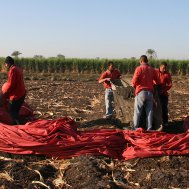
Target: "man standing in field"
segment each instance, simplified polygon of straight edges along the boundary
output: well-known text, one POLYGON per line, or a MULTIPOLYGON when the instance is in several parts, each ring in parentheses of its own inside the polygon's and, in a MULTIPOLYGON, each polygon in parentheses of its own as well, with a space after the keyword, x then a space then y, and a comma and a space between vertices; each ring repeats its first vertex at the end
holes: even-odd
POLYGON ((158 85, 160 82, 158 76, 154 68, 151 67, 148 63, 148 59, 146 55, 142 55, 140 58, 140 66, 137 67, 134 74, 132 81, 132 85, 135 89, 135 94, 134 111, 134 115, 133 119, 134 125, 134 129, 136 129, 140 127, 139 125, 141 114, 144 107, 146 114, 147 131, 152 130, 153 112, 153 90, 154 80, 158 85))
POLYGON ((10 114, 14 122, 14 124, 20 124, 19 121, 19 111, 23 103, 25 98, 26 92, 23 76, 23 73, 21 69, 14 64, 14 60, 12 57, 8 56, 7 58, 6 56, 5 63, 6 67, 9 69, 8 74, 8 79, 3 88, 2 89, 3 96, 5 96, 5 98, 9 99, 9 108, 10 114))
POLYGON ((113 115, 113 108, 112 104, 113 100, 113 93, 111 83, 110 81, 117 80, 115 79, 120 79, 120 77, 121 75, 119 70, 115 69, 114 63, 111 61, 109 61, 108 64, 108 68, 105 72, 104 71, 101 75, 98 81, 100 82, 98 83, 103 83, 105 90, 105 99, 106 113, 104 117, 108 119, 111 119, 113 115))
POLYGON ((161 103, 162 111, 162 115, 163 125, 167 125, 168 123, 168 91, 172 86, 172 79, 170 74, 167 70, 167 64, 166 62, 162 62, 160 65, 159 69, 156 70, 158 75, 160 79, 160 83, 159 98, 161 103))

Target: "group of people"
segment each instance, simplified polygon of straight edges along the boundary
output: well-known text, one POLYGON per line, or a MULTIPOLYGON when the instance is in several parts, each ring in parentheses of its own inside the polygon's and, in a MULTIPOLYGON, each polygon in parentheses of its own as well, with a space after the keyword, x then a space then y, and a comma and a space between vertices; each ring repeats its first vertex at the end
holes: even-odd
MULTIPOLYGON (((143 54, 140 58, 140 65, 136 69, 133 76, 132 81, 132 86, 134 87, 135 91, 134 114, 133 119, 134 129, 140 128, 140 121, 143 109, 145 109, 146 114, 147 126, 148 131, 152 130, 153 114, 153 103, 154 99, 153 97, 154 89, 154 85, 158 85, 158 91, 159 99, 161 104, 163 125, 168 125, 168 91, 172 86, 172 81, 170 73, 167 70, 167 63, 162 61, 159 68, 155 69, 149 65, 147 56, 143 54)), ((114 64, 111 60, 108 64, 108 69, 102 73, 99 79, 99 83, 103 83, 105 90, 105 100, 106 112, 104 117, 107 119, 111 119, 113 116, 113 108, 112 104, 113 100, 113 94, 111 82, 116 79, 121 79, 120 71, 116 69, 114 64)))
MULTIPOLYGON (((153 99, 154 85, 159 85, 159 98, 161 103, 162 111, 162 118, 164 126, 168 123, 168 91, 172 86, 172 81, 170 73, 167 70, 167 66, 166 62, 161 62, 159 69, 155 69, 150 66, 146 55, 142 55, 140 58, 140 65, 136 69, 133 76, 132 81, 132 85, 135 90, 134 115, 133 117, 134 129, 140 128, 140 120, 143 109, 145 109, 146 114, 147 126, 147 130, 152 130, 153 112, 153 99)), ((15 124, 20 124, 19 119, 19 112, 22 105, 24 101, 26 94, 26 90, 24 82, 22 69, 15 65, 13 57, 8 56, 5 60, 5 64, 8 69, 8 80, 2 88, 2 97, 8 99, 9 109, 10 114, 15 124)), ((102 73, 99 79, 99 83, 103 83, 105 90, 105 102, 106 112, 104 117, 107 119, 111 119, 114 116, 112 103, 113 101, 113 94, 111 81, 118 79, 121 79, 121 75, 120 71, 116 69, 114 64, 111 60, 108 63, 108 69, 102 73)))

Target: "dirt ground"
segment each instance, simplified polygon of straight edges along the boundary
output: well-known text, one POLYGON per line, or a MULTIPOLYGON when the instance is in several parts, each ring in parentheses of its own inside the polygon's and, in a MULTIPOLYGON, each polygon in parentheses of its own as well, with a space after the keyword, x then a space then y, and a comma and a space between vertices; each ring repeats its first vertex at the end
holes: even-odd
MULTIPOLYGON (((14 155, 0 152, 0 188, 5 189, 21 189, 25 188, 32 189, 43 189, 47 188, 68 189, 111 189, 156 188, 164 189, 173 188, 189 188, 189 157, 183 156, 167 156, 152 158, 138 159, 134 159, 127 161, 120 161, 108 157, 100 156, 82 156, 75 158, 63 160, 58 160, 52 159, 42 156, 14 155)), ((44 119, 53 119, 65 116, 70 116, 77 122, 79 130, 84 130, 98 128, 106 128, 110 129, 120 127, 113 121, 109 121, 102 119, 104 112, 104 90, 102 85, 98 84, 94 77, 83 78, 65 78, 59 81, 51 78, 26 79, 26 85, 28 90, 28 94, 26 101, 33 109, 37 118, 44 119)), ((170 92, 169 101, 169 114, 170 123, 165 129, 166 132, 182 132, 181 126, 182 126, 184 117, 189 114, 189 81, 188 77, 173 77, 173 87, 170 92)), ((126 79, 131 80, 127 76, 126 79)))

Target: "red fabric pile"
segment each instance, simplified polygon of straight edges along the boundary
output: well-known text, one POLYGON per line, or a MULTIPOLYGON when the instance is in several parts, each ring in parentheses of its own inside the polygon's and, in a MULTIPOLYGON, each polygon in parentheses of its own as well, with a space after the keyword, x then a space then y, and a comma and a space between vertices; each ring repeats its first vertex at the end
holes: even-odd
MULTIPOLYGON (((20 120, 23 122, 27 122, 28 120, 32 120, 34 119, 33 115, 33 111, 29 106, 28 104, 24 102, 21 108, 19 113, 20 117, 20 120)), ((7 108, 1 106, 0 109, 0 123, 4 123, 10 125, 14 124, 13 123, 13 120, 8 112, 7 108)))
POLYGON ((189 155, 189 129, 187 132, 180 134, 169 134, 162 132, 145 132, 140 129, 136 131, 112 129, 114 130, 106 129, 99 129, 88 131, 78 131, 75 122, 71 119, 65 117, 57 120, 39 120, 27 123, 26 125, 12 126, 0 124, 0 151, 2 151, 17 154, 41 154, 58 158, 70 158, 76 156, 89 154, 92 155, 106 155, 114 158, 127 160, 133 158, 138 157, 142 158, 147 157, 167 155, 189 155))
MULTIPOLYGON (((4 123, 10 125, 14 124, 13 123, 13 120, 8 112, 9 112, 8 98, 7 100, 3 95, 2 93, 0 96, 0 123, 4 123)), ((20 110, 19 114, 20 118, 19 118, 21 122, 27 123, 25 122, 30 121, 34 119, 33 112, 33 111, 26 102, 24 102, 20 110)))

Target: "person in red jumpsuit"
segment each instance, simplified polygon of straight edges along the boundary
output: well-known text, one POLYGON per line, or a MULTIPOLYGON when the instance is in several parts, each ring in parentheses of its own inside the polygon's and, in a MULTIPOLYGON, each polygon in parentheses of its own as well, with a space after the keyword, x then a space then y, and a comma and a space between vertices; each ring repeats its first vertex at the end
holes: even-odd
POLYGON ((2 90, 2 93, 4 97, 8 99, 9 103, 9 111, 11 116, 14 121, 14 124, 20 124, 19 119, 19 112, 22 105, 24 101, 26 95, 26 91, 23 77, 23 73, 22 69, 15 65, 14 60, 12 57, 8 56, 5 60, 5 64, 9 71, 8 72, 8 79, 5 85, 2 90))
POLYGON ((168 95, 169 97, 168 92, 168 90, 170 90, 172 86, 172 80, 171 75, 167 70, 167 64, 166 62, 162 62, 160 65, 159 69, 156 70, 158 75, 160 79, 160 85, 159 98, 161 103, 162 109, 162 116, 163 124, 166 125, 168 124, 168 95))

